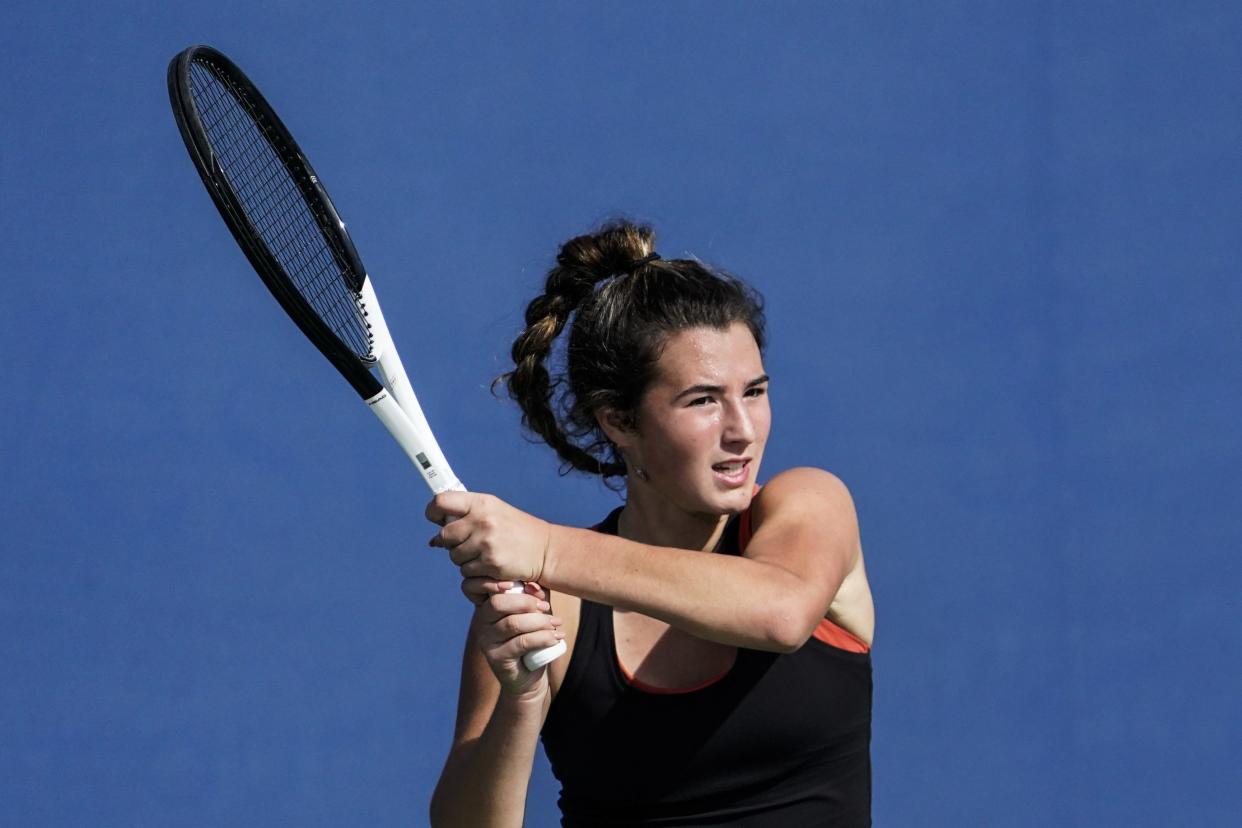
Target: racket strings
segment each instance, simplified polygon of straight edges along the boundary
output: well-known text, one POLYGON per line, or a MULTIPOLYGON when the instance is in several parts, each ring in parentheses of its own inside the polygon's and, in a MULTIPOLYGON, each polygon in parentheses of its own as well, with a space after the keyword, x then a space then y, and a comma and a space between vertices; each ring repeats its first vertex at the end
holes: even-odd
POLYGON ((250 225, 288 276, 290 282, 326 325, 358 358, 371 359, 373 340, 357 293, 351 288, 337 254, 322 231, 320 221, 283 158, 275 136, 264 127, 265 119, 250 103, 243 91, 198 61, 190 67, 191 92, 217 162, 230 183, 250 225))

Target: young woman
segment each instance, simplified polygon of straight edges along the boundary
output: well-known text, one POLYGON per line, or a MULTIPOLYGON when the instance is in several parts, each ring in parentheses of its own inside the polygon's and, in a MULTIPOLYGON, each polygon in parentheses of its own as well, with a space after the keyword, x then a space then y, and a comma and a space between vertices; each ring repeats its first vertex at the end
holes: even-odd
POLYGON ((659 259, 651 229, 619 222, 565 243, 513 347, 514 369, 506 378, 526 425, 574 469, 624 481, 626 502, 592 530, 553 525, 485 494, 446 493, 427 506, 427 518, 443 527, 430 543, 446 549, 463 576, 463 591, 476 605, 465 656, 455 739, 430 807, 436 826, 521 826, 536 742, 540 737, 563 790, 559 801, 565 826, 864 826, 870 824, 871 643, 874 615, 851 497, 837 477, 812 467, 782 471, 760 487, 756 482, 771 424, 761 302, 743 283, 694 261, 659 259), (522 655, 565 640, 569 653, 536 672, 523 667, 522 655), (548 364, 554 343, 572 318, 564 376, 550 376, 548 364), (524 593, 505 592, 517 580, 528 582, 524 593))

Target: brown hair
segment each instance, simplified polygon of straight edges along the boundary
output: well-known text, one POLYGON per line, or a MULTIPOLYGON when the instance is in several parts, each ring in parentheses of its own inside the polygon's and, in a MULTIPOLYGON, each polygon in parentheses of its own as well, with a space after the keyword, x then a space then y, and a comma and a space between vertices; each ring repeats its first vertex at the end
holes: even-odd
POLYGON ((563 462, 562 474, 572 469, 600 475, 606 479, 626 475, 625 463, 596 422, 595 412, 605 407, 616 412, 626 427, 637 428, 637 407, 652 378, 663 347, 674 333, 697 327, 726 328, 737 321, 748 326, 761 352, 765 344, 762 297, 740 280, 690 259, 665 260, 655 257, 653 229, 615 220, 594 233, 575 237, 562 245, 553 268, 548 272, 543 293, 530 302, 525 312, 525 328, 512 345, 513 370, 502 376, 511 397, 521 406, 523 427, 554 449, 563 462), (551 372, 555 342, 572 318, 567 347, 551 372))

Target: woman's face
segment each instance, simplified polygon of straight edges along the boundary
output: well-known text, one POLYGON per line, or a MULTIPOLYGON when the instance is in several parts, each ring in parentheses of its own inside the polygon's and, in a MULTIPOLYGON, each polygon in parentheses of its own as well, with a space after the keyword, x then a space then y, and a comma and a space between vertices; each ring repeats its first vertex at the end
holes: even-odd
MULTIPOLYGON (((684 330, 670 338, 657 364, 654 380, 639 405, 636 430, 624 434, 622 447, 632 468, 635 464, 647 473, 646 483, 670 501, 690 513, 724 514, 741 512, 748 507, 770 429, 771 416, 767 394, 768 380, 757 345, 747 325, 736 323, 724 330, 706 327, 684 330)), ((631 488, 637 483, 631 467, 631 488)))

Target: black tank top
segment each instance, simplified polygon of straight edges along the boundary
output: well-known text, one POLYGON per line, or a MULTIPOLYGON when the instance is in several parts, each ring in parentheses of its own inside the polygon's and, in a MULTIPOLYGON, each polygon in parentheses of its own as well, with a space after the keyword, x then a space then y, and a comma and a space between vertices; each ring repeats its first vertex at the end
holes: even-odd
MULTIPOLYGON (((782 654, 739 648, 734 665, 724 676, 705 687, 685 692, 655 694, 638 689, 622 673, 615 650, 611 607, 583 600, 577 637, 569 667, 542 730, 543 746, 562 789, 559 800, 564 828, 608 826, 742 826, 746 828, 853 827, 870 825, 870 735, 872 686, 870 654, 840 650, 813 637, 795 653, 782 654)), ((739 519, 728 525, 719 553, 740 555, 739 519)), ((615 534, 620 510, 616 509, 596 530, 615 534)))

